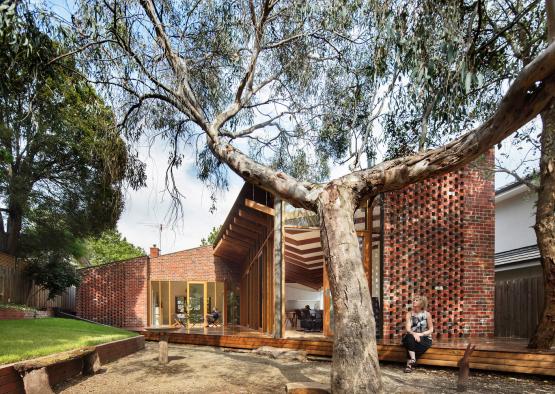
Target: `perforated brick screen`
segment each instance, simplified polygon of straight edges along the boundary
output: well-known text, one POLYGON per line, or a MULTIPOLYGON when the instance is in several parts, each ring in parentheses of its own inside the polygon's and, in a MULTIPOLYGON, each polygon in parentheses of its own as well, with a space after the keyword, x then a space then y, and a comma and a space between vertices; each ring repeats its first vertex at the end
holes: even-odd
MULTIPOLYGON (((415 295, 422 294, 428 297, 429 304, 428 308, 434 320, 435 334, 444 337, 475 336, 493 336, 494 280, 494 265, 493 261, 494 247, 494 187, 493 180, 486 171, 470 166, 461 170, 427 180, 393 193, 385 194, 384 202, 384 338, 397 338, 403 333, 405 313, 411 308, 411 301, 415 295)), ((491 153, 480 165, 491 163, 491 153)))

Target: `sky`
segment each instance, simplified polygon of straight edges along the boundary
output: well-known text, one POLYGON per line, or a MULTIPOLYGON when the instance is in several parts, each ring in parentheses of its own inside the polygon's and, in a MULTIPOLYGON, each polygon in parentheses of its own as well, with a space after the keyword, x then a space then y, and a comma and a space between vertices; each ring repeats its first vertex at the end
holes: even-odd
MULTIPOLYGON (((213 227, 221 225, 224 221, 243 184, 243 180, 229 170, 229 189, 220 193, 217 197, 217 210, 211 214, 210 191, 197 179, 194 164, 194 157, 191 151, 186 155, 183 166, 176 171, 176 178, 179 189, 183 194, 183 217, 174 222, 169 214, 171 199, 165 190, 164 179, 168 154, 160 140, 150 148, 146 145, 138 146, 140 158, 147 164, 147 187, 135 191, 127 190, 125 209, 118 223, 118 229, 128 241, 144 249, 147 254, 153 243, 160 246, 159 235, 159 224, 163 225, 161 244, 162 253, 169 253, 199 246, 202 238, 206 238, 213 227)), ((511 147, 507 140, 500 149, 511 154, 509 166, 519 161, 522 153, 511 147)), ((496 189, 515 180, 503 174, 496 174, 496 189)), ((341 176, 348 171, 347 166, 333 166, 332 177, 341 176)))
MULTIPOLYGON (((147 254, 153 244, 161 246, 162 254, 199 246, 202 238, 206 238, 213 227, 218 226, 223 223, 243 184, 242 180, 229 170, 229 189, 220 193, 217 197, 217 211, 210 212, 211 203, 209 190, 197 179, 192 151, 185 157, 184 163, 175 173, 179 189, 184 196, 182 203, 184 215, 176 220, 170 216, 171 200, 165 189, 164 181, 168 154, 160 140, 149 148, 146 144, 138 147, 139 157, 147 166, 147 186, 138 190, 126 190, 125 209, 118 222, 118 229, 128 241, 144 249, 147 254), (163 226, 160 243, 159 224, 163 226)), ((515 149, 507 140, 501 147, 502 152, 510 153, 509 159, 503 159, 505 167, 514 168, 526 153, 515 149)), ((68 10, 73 8, 74 2, 70 0, 49 0, 49 4, 57 13, 65 17, 69 16, 68 10)), ((496 174, 495 184, 496 189, 515 180, 504 174, 496 174)), ((348 170, 347 165, 331 167, 332 178, 345 174, 348 170)))
POLYGON ((167 166, 168 153, 159 140, 150 148, 144 145, 138 147, 139 157, 147 166, 147 186, 138 190, 126 190, 125 209, 118 222, 118 229, 128 241, 144 249, 147 254, 153 244, 160 246, 159 235, 159 224, 163 225, 161 244, 162 253, 169 253, 199 246, 202 238, 206 238, 213 227, 218 226, 223 223, 244 182, 233 173, 229 172, 229 189, 217 195, 217 210, 211 214, 210 191, 197 179, 194 164, 194 157, 192 153, 186 154, 184 165, 176 171, 176 180, 180 191, 184 196, 182 200, 183 216, 176 220, 170 216, 171 200, 169 195, 165 188, 165 173, 167 166))

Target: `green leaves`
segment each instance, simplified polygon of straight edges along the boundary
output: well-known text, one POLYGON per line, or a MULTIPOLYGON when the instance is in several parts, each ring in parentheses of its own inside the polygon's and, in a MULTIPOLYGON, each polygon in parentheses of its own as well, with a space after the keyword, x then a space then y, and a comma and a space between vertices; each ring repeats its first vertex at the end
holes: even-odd
POLYGON ((213 227, 209 234, 207 238, 202 238, 201 241, 201 246, 204 246, 213 245, 222 226, 221 225, 219 226, 213 227))
POLYGON ((60 295, 69 287, 76 286, 81 282, 75 266, 71 265, 71 261, 67 256, 62 253, 54 252, 42 252, 29 256, 26 260, 26 264, 23 272, 38 286, 44 289, 48 290, 48 299, 52 299, 58 295, 60 295))
POLYGON ((123 208, 122 188, 127 184, 138 187, 145 183, 144 167, 129 152, 127 144, 120 136, 115 123, 115 115, 93 88, 81 75, 72 56, 58 57, 67 51, 67 42, 53 40, 56 30, 48 18, 42 19, 44 14, 25 2, 19 2, 9 26, 11 34, 0 35, 0 67, 4 74, 0 81, 0 193, 9 215, 4 233, 9 241, 3 240, 9 252, 25 257, 55 253, 60 256, 80 255, 78 239, 100 233, 107 228, 113 228, 123 208))
POLYGON ((143 249, 134 245, 126 240, 117 230, 113 229, 104 231, 99 237, 90 237, 84 240, 84 252, 82 256, 84 258, 92 265, 97 265, 115 261, 124 260, 144 255, 146 254, 143 249))

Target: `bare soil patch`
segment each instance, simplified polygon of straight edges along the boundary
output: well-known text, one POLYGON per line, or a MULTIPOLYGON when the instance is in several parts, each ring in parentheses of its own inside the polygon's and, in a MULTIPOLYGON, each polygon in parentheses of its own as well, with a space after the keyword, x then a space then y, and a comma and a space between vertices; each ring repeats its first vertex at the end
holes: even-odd
MULTIPOLYGON (((315 381, 325 383, 329 380, 330 363, 326 361, 310 361, 306 362, 278 360, 250 353, 225 351, 220 348, 169 344, 170 362, 165 367, 158 364, 158 343, 148 342, 145 349, 103 367, 102 373, 89 377, 75 378, 56 387, 56 392, 65 393, 283 393, 285 384, 289 382, 315 381)), ((422 367, 410 374, 403 373, 403 366, 399 364, 382 364, 384 393, 455 393, 457 371, 453 369, 441 369, 422 367)), ((520 375, 485 373, 471 371, 469 393, 555 393, 555 379, 520 375)))

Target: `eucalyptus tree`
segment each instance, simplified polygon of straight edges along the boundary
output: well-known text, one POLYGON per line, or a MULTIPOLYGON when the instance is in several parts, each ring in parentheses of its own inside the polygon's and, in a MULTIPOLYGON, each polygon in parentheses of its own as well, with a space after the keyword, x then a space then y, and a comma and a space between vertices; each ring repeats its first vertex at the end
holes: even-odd
MULTIPOLYGON (((470 162, 535 117, 551 99, 555 85, 555 45, 548 48, 519 73, 486 120, 455 139, 437 148, 405 155, 363 169, 361 157, 375 157, 373 125, 384 109, 383 100, 408 77, 400 72, 403 60, 399 48, 404 39, 397 24, 405 2, 310 2, 287 0, 181 2, 169 1, 82 1, 72 21, 75 51, 81 51, 90 80, 104 84, 107 96, 121 104, 121 125, 130 137, 153 129, 169 138, 174 147, 169 163, 179 165, 183 156, 179 148, 188 143, 198 149, 197 161, 200 178, 215 186, 225 186, 225 172, 228 167, 244 179, 269 191, 292 204, 318 213, 323 246, 334 306, 334 338, 331 382, 333 392, 378 392, 382 390, 376 346, 373 313, 354 225, 354 211, 364 201, 371 201, 380 193, 395 190, 437 174, 450 171, 470 162), (352 173, 329 180, 327 162, 346 160, 352 165, 352 173)), ((404 18, 404 23, 414 23, 409 12, 404 18)), ((418 2, 409 2, 414 10, 418 2)))
MULTIPOLYGON (((540 114, 541 124, 541 133, 538 139, 533 137, 534 128, 527 133, 522 133, 516 141, 525 141, 530 148, 539 152, 539 171, 537 175, 539 182, 527 182, 538 194, 535 223, 534 228, 540 253, 544 280, 544 308, 537 327, 529 342, 528 346, 532 348, 550 349, 555 340, 555 163, 555 99, 552 99, 540 114)), ((492 27, 502 38, 518 63, 525 65, 529 64, 537 54, 542 45, 553 44, 555 40, 555 1, 550 0, 544 2, 531 2, 526 8, 521 4, 506 11, 515 19, 519 18, 514 29, 503 29, 503 24, 492 22, 492 27), (538 25, 538 13, 529 12, 535 8, 547 16, 547 26, 538 25)), ((508 171, 519 179, 515 171, 508 171)))
MULTIPOLYGON (((384 116, 385 137, 388 157, 397 157, 439 145, 449 138, 460 135, 469 125, 482 120, 495 108, 499 96, 506 88, 508 81, 517 76, 519 71, 533 60, 554 38, 548 38, 545 13, 555 8, 555 2, 538 0, 518 1, 495 0, 450 3, 436 12, 429 12, 437 8, 432 1, 423 1, 418 9, 410 9, 409 3, 398 17, 401 21, 405 15, 423 14, 412 24, 404 23, 401 29, 404 39, 400 49, 403 54, 402 74, 407 76, 406 82, 396 86, 389 102, 390 112, 384 116)), ((541 114, 541 127, 533 124, 517 133, 512 141, 520 150, 529 151, 517 167, 535 171, 526 163, 530 157, 541 155, 540 182, 527 182, 522 173, 498 162, 496 169, 511 174, 539 193, 535 228, 544 272, 545 294, 545 307, 536 332, 530 340, 530 346, 549 349, 555 337, 555 251, 553 236, 555 229, 554 188, 548 184, 555 181, 555 175, 548 171, 548 162, 553 155, 551 138, 555 133, 555 113, 549 104, 541 114)))

